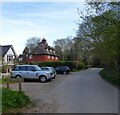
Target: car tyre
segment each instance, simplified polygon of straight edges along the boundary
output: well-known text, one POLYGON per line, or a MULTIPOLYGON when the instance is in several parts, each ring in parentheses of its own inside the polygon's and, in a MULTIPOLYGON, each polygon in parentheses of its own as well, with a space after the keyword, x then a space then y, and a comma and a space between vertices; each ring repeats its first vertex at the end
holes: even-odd
POLYGON ((47 80, 48 79, 44 76, 40 76, 40 78, 39 78, 41 83, 45 83, 47 80))
POLYGON ((19 75, 16 75, 15 78, 23 78, 19 75))
POLYGON ((51 79, 55 79, 56 75, 53 75, 55 76, 51 79))
POLYGON ((67 71, 64 71, 63 74, 66 75, 67 73, 67 71))

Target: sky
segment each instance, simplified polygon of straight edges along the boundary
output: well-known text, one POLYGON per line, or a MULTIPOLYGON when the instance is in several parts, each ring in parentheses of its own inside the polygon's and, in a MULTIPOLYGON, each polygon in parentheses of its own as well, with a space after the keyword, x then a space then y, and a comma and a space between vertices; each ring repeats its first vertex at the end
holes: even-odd
POLYGON ((32 37, 46 38, 47 41, 50 46, 53 46, 53 42, 57 39, 65 38, 68 36, 75 36, 75 32, 77 31, 78 27, 78 25, 74 22, 78 22, 79 18, 79 16, 77 12, 77 8, 80 8, 80 10, 84 11, 85 6, 83 2, 2 2, 2 5, 0 2, 0 6, 2 6, 2 10, 0 10, 2 13, 2 15, 0 17, 0 27, 2 27, 1 31, 0 32, 0 45, 13 45, 13 46, 15 50, 18 55, 21 54, 25 46, 26 42, 26 40, 32 37))

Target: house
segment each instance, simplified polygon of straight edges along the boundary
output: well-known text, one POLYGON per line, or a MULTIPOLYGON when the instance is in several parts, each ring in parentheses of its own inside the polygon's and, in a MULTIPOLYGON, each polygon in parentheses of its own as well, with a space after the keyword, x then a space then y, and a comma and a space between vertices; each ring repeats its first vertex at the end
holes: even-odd
POLYGON ((32 62, 47 62, 52 61, 50 62, 57 61, 58 61, 59 56, 58 56, 53 48, 49 46, 46 39, 44 37, 40 43, 39 43, 37 47, 32 50, 32 51, 27 54, 27 55, 23 53, 23 54, 19 56, 18 60, 20 61, 24 61, 29 63, 32 62))
POLYGON ((6 72, 9 73, 14 65, 15 63, 16 58, 17 60, 17 55, 12 45, 3 45, 5 46, 1 46, 2 52, 2 61, 1 59, 2 63, 2 66, 6 65, 7 69, 6 72))

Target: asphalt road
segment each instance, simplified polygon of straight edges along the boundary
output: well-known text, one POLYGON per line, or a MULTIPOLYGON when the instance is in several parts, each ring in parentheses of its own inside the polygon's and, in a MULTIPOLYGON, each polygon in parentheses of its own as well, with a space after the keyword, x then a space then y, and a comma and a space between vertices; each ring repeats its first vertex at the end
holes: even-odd
MULTIPOLYGON (((36 82, 22 82, 22 91, 24 91, 26 95, 28 95, 34 104, 35 104, 34 107, 29 106, 19 110, 19 112, 28 113, 118 113, 118 89, 107 82, 100 77, 99 72, 102 69, 90 68, 92 69, 83 70, 79 72, 72 72, 68 75, 57 75, 57 77, 53 80, 51 80, 51 82, 44 83, 36 82)), ((16 90, 18 90, 18 84, 10 84, 10 88, 16 90)), ((3 86, 6 87, 6 85, 3 86)))
POLYGON ((99 75, 99 73, 100 69, 92 68, 90 69, 70 74, 69 76, 54 89, 49 93, 49 97, 53 99, 55 101, 57 108, 54 112, 57 113, 118 113, 118 89, 114 87, 107 82, 102 79, 99 75))

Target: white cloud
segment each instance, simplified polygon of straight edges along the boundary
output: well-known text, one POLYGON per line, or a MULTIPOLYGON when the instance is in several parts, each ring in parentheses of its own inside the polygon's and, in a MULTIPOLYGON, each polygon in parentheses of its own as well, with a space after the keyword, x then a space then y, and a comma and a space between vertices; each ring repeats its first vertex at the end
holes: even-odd
MULTIPOLYGON (((1 37, 0 42, 3 45, 5 45, 9 44, 13 45, 17 53, 18 54, 22 53, 23 49, 24 49, 26 40, 31 37, 38 37, 42 38, 45 37, 48 41, 49 45, 52 45, 54 40, 67 37, 68 36, 75 35, 75 33, 73 29, 77 28, 77 25, 73 22, 76 21, 78 18, 77 11, 76 7, 77 9, 78 4, 70 4, 66 9, 66 3, 56 3, 53 5, 57 5, 58 8, 56 10, 56 6, 52 6, 53 4, 48 4, 49 8, 46 7, 46 2, 44 9, 45 9, 44 12, 39 9, 39 6, 41 9, 41 4, 37 6, 38 8, 38 9, 33 5, 32 9, 36 8, 35 9, 34 13, 32 10, 28 11, 21 10, 21 6, 24 10, 24 3, 22 3, 18 10, 17 8, 16 10, 17 6, 13 8, 14 7, 12 7, 9 12, 9 8, 7 6, 7 10, 5 9, 3 17, 2 18, 3 21, 2 26, 2 32, 0 32, 1 37), (61 6, 58 5, 61 4, 64 9, 61 9, 61 6), (51 10, 50 11, 50 7, 55 7, 51 10)), ((8 4, 11 5, 16 5, 14 4, 8 4)), ((32 4, 29 5, 32 6, 32 4)))

